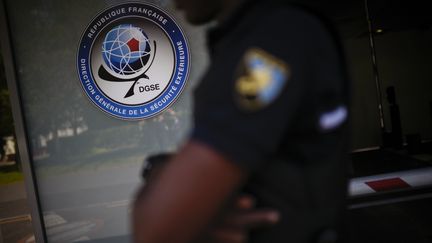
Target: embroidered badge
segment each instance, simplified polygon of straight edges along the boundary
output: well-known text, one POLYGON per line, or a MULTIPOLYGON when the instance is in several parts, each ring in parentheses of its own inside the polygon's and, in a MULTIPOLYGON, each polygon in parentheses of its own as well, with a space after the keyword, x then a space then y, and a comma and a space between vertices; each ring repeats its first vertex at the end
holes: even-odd
POLYGON ((242 110, 251 111, 256 111, 265 107, 272 103, 281 93, 290 75, 290 68, 285 62, 262 50, 257 48, 254 48, 247 51, 242 61, 239 71, 239 76, 235 83, 235 98, 238 105, 242 110))

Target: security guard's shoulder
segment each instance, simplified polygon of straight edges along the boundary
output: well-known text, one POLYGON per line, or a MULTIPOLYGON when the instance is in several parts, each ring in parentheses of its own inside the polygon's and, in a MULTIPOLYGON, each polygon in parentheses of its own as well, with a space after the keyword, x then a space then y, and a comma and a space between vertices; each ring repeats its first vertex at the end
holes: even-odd
POLYGON ((266 5, 262 4, 256 6, 250 13, 248 22, 255 25, 254 26, 249 33, 259 39, 268 41, 266 43, 273 43, 273 45, 277 45, 277 43, 286 43, 300 41, 305 45, 316 42, 316 38, 324 38, 328 37, 328 30, 322 19, 314 13, 304 8, 293 6, 286 4, 278 4, 266 5), (259 21, 251 21, 251 19, 256 19, 259 21))
MULTIPOLYGON (((249 15, 250 25, 243 44, 245 48, 240 59, 238 59, 237 69, 234 74, 234 91, 236 104, 243 111, 253 112, 261 110, 275 102, 279 97, 287 94, 284 91, 289 83, 294 79, 298 83, 300 79, 299 76, 303 76, 304 69, 313 54, 313 49, 314 43, 320 35, 316 33, 320 28, 320 22, 311 14, 302 10, 285 6, 281 8, 273 6, 263 6, 262 8, 258 7, 251 11, 249 15), (256 21, 257 17, 261 21, 256 21)), ((308 85, 302 81, 303 85, 308 85)))

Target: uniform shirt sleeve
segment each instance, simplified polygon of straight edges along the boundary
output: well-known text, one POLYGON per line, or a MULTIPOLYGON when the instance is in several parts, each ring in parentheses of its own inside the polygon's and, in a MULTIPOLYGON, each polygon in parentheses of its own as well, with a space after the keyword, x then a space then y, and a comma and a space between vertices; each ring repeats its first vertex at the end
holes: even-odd
POLYGON ((327 107, 326 103, 337 103, 336 98, 328 99, 328 95, 335 97, 340 93, 338 79, 331 76, 337 76, 336 71, 326 70, 322 73, 327 77, 321 77, 317 72, 324 68, 318 64, 325 62, 334 62, 337 58, 329 35, 317 19, 301 11, 280 11, 276 12, 249 31, 231 35, 219 48, 218 54, 213 58, 211 67, 198 88, 195 92, 194 128, 192 134, 192 139, 205 143, 228 158, 232 161, 246 170, 253 171, 273 159, 280 150, 286 136, 295 136, 295 129, 313 129, 317 120, 318 106, 327 107), (274 84, 258 89, 257 93, 265 100, 260 100, 258 106, 248 106, 248 102, 242 102, 244 94, 238 91, 239 80, 255 69, 244 65, 250 60, 248 53, 258 52, 261 57, 271 61, 263 66, 271 75, 264 76, 263 80, 274 84), (324 101, 312 96, 317 96, 316 83, 319 79, 334 83, 327 86, 335 89, 326 92, 324 101), (303 127, 300 121, 305 123, 303 127), (313 120, 304 119, 307 117, 313 120))

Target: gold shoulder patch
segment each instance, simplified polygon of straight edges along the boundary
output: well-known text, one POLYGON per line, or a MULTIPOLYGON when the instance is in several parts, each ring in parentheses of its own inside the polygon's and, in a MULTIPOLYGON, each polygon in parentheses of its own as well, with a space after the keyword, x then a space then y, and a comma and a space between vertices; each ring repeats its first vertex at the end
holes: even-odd
POLYGON ((234 89, 236 102, 242 110, 251 111, 255 111, 265 107, 272 103, 280 94, 283 89, 285 84, 289 78, 290 74, 290 68, 286 63, 261 49, 253 48, 246 52, 241 62, 238 72, 238 78, 236 79, 234 89))

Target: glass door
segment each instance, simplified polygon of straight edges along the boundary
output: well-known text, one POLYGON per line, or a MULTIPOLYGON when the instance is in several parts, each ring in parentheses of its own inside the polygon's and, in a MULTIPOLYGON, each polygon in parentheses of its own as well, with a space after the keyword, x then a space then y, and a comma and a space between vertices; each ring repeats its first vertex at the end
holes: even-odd
MULTIPOLYGON (((3 0, 7 17, 9 34, 14 63, 17 91, 21 99, 21 109, 26 141, 22 145, 28 149, 28 158, 25 162, 31 165, 38 204, 33 208, 38 209, 42 219, 40 223, 46 242, 98 241, 103 242, 128 242, 130 232, 129 221, 130 206, 137 188, 142 182, 140 174, 147 157, 153 154, 175 151, 185 138, 190 127, 191 105, 191 93, 208 61, 204 45, 204 30, 187 25, 170 1, 146 1, 138 2, 165 11, 183 30, 190 51, 189 79, 177 101, 162 112, 146 119, 130 120, 119 119, 100 108, 84 89, 82 73, 77 64, 79 52, 86 29, 92 28, 89 24, 106 9, 126 2, 102 0, 87 1, 25 0, 21 1, 3 0)), ((131 41, 128 48, 144 48, 131 41)), ((108 65, 104 64, 111 76, 117 75, 108 65)), ((107 34, 110 29, 103 29, 101 33, 107 34)), ((158 48, 159 53, 164 53, 165 48, 158 48)), ((135 41, 140 41, 140 37, 135 36, 135 41)), ((105 62, 102 55, 100 62, 105 62)), ((102 41, 98 45, 103 45, 102 41)))

